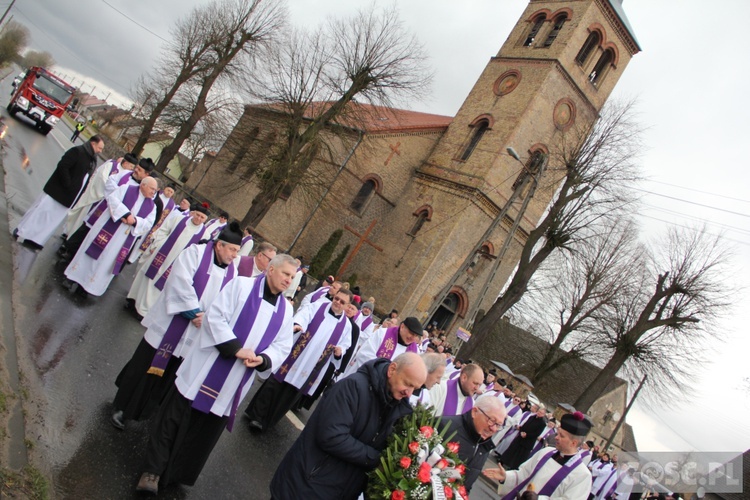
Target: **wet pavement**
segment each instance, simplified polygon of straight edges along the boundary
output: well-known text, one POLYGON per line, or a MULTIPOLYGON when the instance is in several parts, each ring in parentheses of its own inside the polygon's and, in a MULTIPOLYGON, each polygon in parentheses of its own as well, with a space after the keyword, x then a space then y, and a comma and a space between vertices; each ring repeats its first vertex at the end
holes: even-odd
MULTIPOLYGON (((27 438, 31 445, 31 461, 53 477, 55 498, 118 499, 137 497, 133 490, 140 474, 149 427, 149 422, 129 422, 126 432, 116 430, 109 422, 115 378, 140 341, 144 328, 122 307, 135 270, 130 266, 115 279, 102 297, 83 297, 70 293, 62 284, 65 264, 58 261, 55 253, 61 241, 58 236, 52 237, 41 251, 32 250, 11 240, 9 234, 39 193, 63 152, 71 146, 68 128, 62 123, 45 138, 27 122, 9 117, 5 108, 11 80, 7 78, 0 83, 1 118, 8 126, 3 159, 9 225, 1 224, 0 253, 13 256, 12 289, 6 274, 0 287, 5 311, 0 307, 0 325, 8 325, 8 294, 12 291, 13 320, 19 367, 29 394, 24 406, 27 438)), ((160 493, 159 498, 222 498, 264 499, 269 498, 268 485, 278 463, 300 432, 289 419, 283 419, 277 427, 261 435, 250 433, 244 419, 239 419, 233 433, 224 432, 195 487, 171 487, 160 493)), ((478 490, 489 490, 483 484, 476 487, 472 499, 493 497, 478 490)), ((302 422, 306 421, 307 412, 298 414, 302 422)), ((18 456, 16 462, 23 462, 25 457, 18 456)))

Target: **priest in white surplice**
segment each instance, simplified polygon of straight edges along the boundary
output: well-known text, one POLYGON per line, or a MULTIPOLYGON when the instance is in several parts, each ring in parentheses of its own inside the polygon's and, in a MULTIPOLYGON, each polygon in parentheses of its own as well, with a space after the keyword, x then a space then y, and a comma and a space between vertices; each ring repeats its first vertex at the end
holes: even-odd
POLYGON ((97 203, 105 198, 105 185, 110 175, 114 175, 123 171, 132 171, 134 167, 138 164, 138 158, 134 155, 127 153, 121 158, 108 160, 100 165, 89 179, 88 185, 76 203, 70 210, 67 215, 63 232, 66 235, 71 235, 83 224, 85 219, 93 204, 97 203))
POLYGON ((148 233, 155 219, 155 206, 153 200, 157 187, 155 179, 148 177, 137 186, 121 186, 107 197, 107 208, 92 226, 65 272, 66 277, 71 281, 81 286, 87 293, 98 296, 105 292, 113 277, 120 272, 135 238, 148 233))
POLYGON ((160 403, 166 391, 173 385, 176 371, 187 352, 194 344, 205 312, 223 287, 237 275, 233 264, 241 239, 237 224, 225 228, 214 242, 193 245, 184 250, 175 261, 160 295, 142 323, 148 329, 135 352, 116 379, 118 390, 114 399, 111 423, 120 430, 125 430, 125 421, 147 419, 160 403))
POLYGON ((417 353, 417 342, 421 337, 423 329, 418 319, 414 317, 408 317, 400 325, 385 329, 381 328, 375 331, 352 358, 339 380, 353 374, 366 362, 376 358, 392 359, 406 351, 417 353))
POLYGON ((268 242, 261 242, 256 248, 256 255, 246 256, 241 256, 236 264, 240 276, 250 277, 254 277, 259 275, 265 271, 270 262, 275 256, 277 252, 277 248, 268 242))
POLYGON ((194 484, 225 427, 231 432, 238 404, 244 397, 252 384, 256 371, 268 374, 288 356, 292 347, 292 308, 280 294, 290 283, 296 272, 295 259, 281 253, 272 260, 265 275, 254 278, 236 277, 219 294, 205 315, 197 343, 189 352, 178 370, 175 385, 169 392, 154 424, 147 450, 145 471, 136 487, 137 491, 157 494, 160 481, 163 486, 173 483, 194 484))
POLYGON ((335 296, 333 302, 319 301, 298 310, 294 317, 295 343, 289 356, 284 361, 264 383, 253 398, 245 412, 250 420, 251 430, 263 431, 272 427, 304 396, 310 396, 315 393, 325 374, 330 360, 338 370, 343 354, 351 344, 351 324, 343 309, 352 301, 352 292, 342 289, 335 296))
POLYGON ((360 313, 355 319, 360 329, 360 345, 364 343, 372 334, 375 329, 375 325, 372 314, 375 305, 371 302, 363 302, 360 313))
POLYGON ((581 459, 578 448, 591 428, 591 423, 579 412, 564 415, 561 419, 561 426, 556 437, 556 448, 543 448, 520 466, 518 470, 507 471, 501 467, 496 469, 485 469, 484 473, 487 477, 501 482, 498 492, 503 500, 514 500, 526 491, 531 483, 539 498, 560 499, 587 499, 591 490, 591 474, 581 459))
POLYGON ((473 406, 474 398, 482 384, 484 379, 484 374, 482 370, 478 365, 469 363, 463 366, 460 373, 459 377, 453 379, 443 380, 430 390, 430 397, 435 410, 435 416, 453 416, 462 414, 470 410, 473 406))
POLYGON ((191 217, 168 218, 154 235, 151 245, 143 254, 140 259, 134 280, 127 295, 128 300, 140 316, 146 316, 152 306, 158 298, 169 275, 172 264, 181 252, 190 245, 204 239, 205 229, 204 223, 207 216, 207 209, 198 204, 191 213, 191 217))
POLYGON ((217 218, 209 220, 206 224, 207 233, 211 239, 215 238, 227 223, 229 218, 229 214, 223 210, 217 218))
POLYGON ((341 281, 335 281, 329 286, 324 286, 319 288, 313 292, 306 295, 302 300, 299 307, 300 309, 308 304, 312 302, 316 302, 320 300, 326 300, 330 302, 343 285, 341 281))

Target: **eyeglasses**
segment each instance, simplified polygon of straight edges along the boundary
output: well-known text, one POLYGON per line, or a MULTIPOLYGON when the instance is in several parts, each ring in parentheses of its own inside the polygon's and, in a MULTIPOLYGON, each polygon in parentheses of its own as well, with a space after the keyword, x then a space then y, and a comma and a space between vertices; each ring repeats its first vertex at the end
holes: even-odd
POLYGON ((484 415, 487 420, 490 427, 498 427, 502 426, 502 423, 497 421, 493 418, 489 417, 485 411, 480 408, 476 408, 484 415))
POLYGON ((271 259, 272 261, 272 257, 271 257, 264 253, 261 253, 257 255, 261 255, 263 256, 270 262, 271 259))
POLYGON ((343 299, 338 298, 334 298, 333 301, 334 302, 335 302, 346 305, 349 302, 343 299))

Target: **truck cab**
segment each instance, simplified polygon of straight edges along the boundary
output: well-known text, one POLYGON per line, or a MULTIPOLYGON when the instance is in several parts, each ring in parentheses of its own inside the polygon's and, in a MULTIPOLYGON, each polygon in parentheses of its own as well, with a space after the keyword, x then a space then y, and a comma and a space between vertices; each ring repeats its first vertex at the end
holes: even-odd
POLYGON ((33 120, 37 129, 46 136, 57 123, 68 105, 72 100, 76 89, 52 73, 41 67, 31 67, 13 81, 14 90, 7 108, 11 116, 20 113, 33 120))

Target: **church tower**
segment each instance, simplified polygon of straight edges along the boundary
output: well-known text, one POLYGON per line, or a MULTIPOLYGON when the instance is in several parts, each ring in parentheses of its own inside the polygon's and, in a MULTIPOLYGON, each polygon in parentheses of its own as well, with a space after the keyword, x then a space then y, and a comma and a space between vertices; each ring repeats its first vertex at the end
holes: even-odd
MULTIPOLYGON (((518 202, 475 256, 469 254, 525 176, 538 170, 555 143, 574 127, 581 128, 595 119, 630 60, 640 49, 619 0, 532 0, 497 55, 492 57, 455 117, 434 149, 417 169, 406 196, 389 218, 393 221, 408 219, 422 210, 430 216, 419 232, 408 236, 412 239, 401 257, 414 267, 410 274, 396 277, 393 296, 383 296, 384 302, 398 304, 404 313, 417 316, 423 321, 434 320, 442 327, 451 329, 470 320, 466 313, 489 307, 514 268, 526 235, 536 225, 553 196, 557 183, 549 169, 520 221, 520 225, 491 285, 480 304, 476 304, 492 263, 507 236, 514 218, 518 216, 518 202), (427 316, 433 301, 449 283, 451 288, 449 295, 431 318, 427 316), (473 260, 468 271, 451 283, 454 274, 467 259, 473 260), (509 146, 519 153, 520 161, 505 152, 509 146)), ((372 269, 378 269, 378 262, 371 262, 372 269)))

